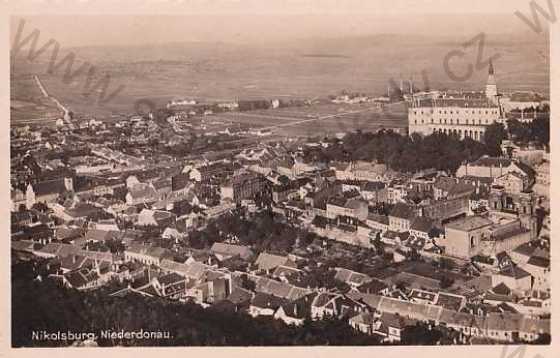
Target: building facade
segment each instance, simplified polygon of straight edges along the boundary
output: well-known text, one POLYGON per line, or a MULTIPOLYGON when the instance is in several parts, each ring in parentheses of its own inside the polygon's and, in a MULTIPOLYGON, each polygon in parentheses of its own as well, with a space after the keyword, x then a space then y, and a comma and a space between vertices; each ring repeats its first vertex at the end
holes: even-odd
POLYGON ((408 119, 409 134, 418 133, 422 135, 429 135, 436 132, 451 135, 455 135, 462 139, 467 137, 476 140, 482 140, 487 127, 501 120, 502 114, 499 103, 499 97, 492 63, 489 67, 489 74, 485 92, 463 93, 458 95, 444 94, 437 98, 419 98, 413 97, 409 108, 408 119))

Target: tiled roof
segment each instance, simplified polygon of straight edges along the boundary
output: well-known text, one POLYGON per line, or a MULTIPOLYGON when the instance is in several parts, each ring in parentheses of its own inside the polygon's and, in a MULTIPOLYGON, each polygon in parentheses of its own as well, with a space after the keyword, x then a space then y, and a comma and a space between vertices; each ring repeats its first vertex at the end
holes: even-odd
POLYGON ((164 271, 173 272, 177 273, 186 277, 197 280, 202 278, 207 270, 211 267, 209 266, 198 262, 194 262, 187 264, 180 263, 167 259, 163 259, 160 266, 164 271))
POLYGON ((441 108, 446 107, 472 108, 476 109, 481 108, 497 108, 497 106, 492 102, 485 98, 484 99, 464 98, 438 98, 436 99, 423 99, 415 102, 415 107, 441 108))
POLYGON ((276 296, 293 300, 297 299, 311 292, 307 289, 294 286, 289 284, 264 277, 256 277, 256 291, 271 294, 276 296))
POLYGON ((72 271, 80 268, 83 266, 87 259, 85 256, 75 255, 70 255, 60 259, 61 268, 63 268, 72 271))
POLYGON ((250 291, 239 287, 234 287, 231 294, 226 298, 229 301, 235 304, 240 304, 251 300, 254 294, 250 291))
POLYGON ((262 293, 257 293, 251 301, 251 306, 262 308, 267 308, 275 310, 288 302, 284 299, 270 294, 262 293))
POLYGON ((80 236, 84 233, 84 229, 80 228, 79 228, 58 227, 55 232, 56 238, 60 240, 76 238, 80 236))
POLYGON ((454 178, 448 177, 439 177, 436 181, 434 185, 434 187, 440 189, 444 191, 449 191, 456 184, 456 180, 454 178))
POLYGON ((530 273, 517 266, 511 266, 507 269, 503 269, 500 273, 502 275, 516 278, 517 279, 523 278, 531 275, 530 274, 530 273))
POLYGON ((67 210, 66 209, 66 213, 74 218, 85 217, 92 215, 96 213, 104 212, 103 210, 90 204, 86 203, 79 203, 74 207, 67 210))
POLYGON ((332 300, 342 296, 339 294, 323 292, 317 295, 314 299, 312 303, 313 307, 322 307, 326 305, 332 300))
POLYGON ((334 279, 347 283, 351 284, 360 285, 367 282, 371 280, 371 278, 364 274, 343 268, 336 268, 336 273, 334 279))
POLYGON ((286 277, 302 273, 302 270, 300 270, 296 268, 284 266, 281 265, 276 268, 273 273, 272 276, 276 278, 281 277, 281 276, 286 277))
POLYGON ((414 325, 415 322, 410 319, 407 319, 407 318, 395 313, 388 313, 384 312, 383 314, 382 312, 380 319, 386 326, 399 329, 402 329, 410 325, 414 325))
POLYGON ((97 280, 99 277, 95 271, 83 268, 78 270, 69 272, 64 275, 64 276, 71 286, 75 288, 79 288, 84 286, 90 282, 97 280))
POLYGON ((155 246, 151 246, 134 244, 130 246, 125 250, 133 253, 145 255, 160 259, 164 258, 168 254, 168 250, 167 249, 155 246))
POLYGON ((247 246, 239 245, 235 245, 224 243, 214 243, 211 248, 210 251, 216 254, 220 254, 224 255, 233 256, 239 255, 242 258, 249 258, 252 254, 252 250, 247 246))
POLYGON ((153 186, 155 190, 159 191, 163 189, 167 189, 171 190, 172 182, 171 178, 164 178, 152 182, 152 186, 153 186))
POLYGON ((501 282, 501 283, 492 288, 493 293, 501 295, 505 295, 507 296, 511 294, 511 289, 503 282, 501 282))
POLYGON ((414 298, 424 300, 430 301, 430 302, 434 301, 437 295, 436 293, 426 291, 417 289, 413 289, 410 293, 410 298, 414 298))
POLYGON ((547 268, 550 267, 550 260, 546 258, 535 256, 531 256, 528 261, 527 264, 533 265, 536 266, 543 268, 547 268))
POLYGON ((12 250, 21 251, 27 251, 31 252, 33 250, 34 242, 30 241, 23 240, 19 241, 11 241, 11 248, 12 250))
POLYGON ((440 292, 437 297, 436 305, 444 307, 444 308, 456 311, 459 311, 465 299, 463 296, 461 296, 440 292))
POLYGON ((493 223, 491 221, 483 217, 479 216, 470 216, 462 219, 451 222, 445 225, 445 227, 457 230, 466 231, 470 231, 484 227, 489 226, 493 223))
POLYGON ((64 179, 54 179, 56 180, 43 181, 32 185, 34 193, 38 196, 48 195, 55 194, 59 194, 63 193, 67 191, 64 181, 64 179))
POLYGON ((285 314, 290 317, 299 319, 303 319, 310 316, 311 310, 311 304, 317 294, 314 292, 298 299, 294 301, 283 304, 282 308, 285 314))
POLYGON ((130 188, 129 192, 133 199, 149 199, 154 198, 158 195, 157 194, 153 187, 152 188, 149 184, 143 183, 139 183, 130 188))
POLYGON ((369 213, 367 219, 373 221, 386 225, 389 225, 389 217, 385 215, 381 215, 372 213, 369 213))
POLYGON ((365 293, 353 290, 350 290, 346 295, 350 298, 356 301, 360 301, 364 303, 368 306, 376 310, 378 306, 383 296, 382 296, 375 294, 365 293))
POLYGON ((404 219, 410 219, 413 217, 414 213, 411 207, 403 203, 397 203, 393 208, 391 211, 390 216, 391 216, 404 219))
POLYGON ((422 304, 418 304, 387 297, 383 297, 379 303, 378 310, 382 312, 397 313, 408 316, 414 319, 426 321, 432 320, 436 322, 443 308, 438 306, 422 304))
POLYGON ((92 229, 87 232, 85 236, 86 240, 101 241, 110 240, 113 236, 111 231, 100 230, 94 229, 92 229))
POLYGON ((336 196, 328 199, 327 203, 330 205, 332 205, 340 207, 345 207, 347 200, 346 198, 340 196, 336 196))
POLYGON ((411 230, 427 233, 431 230, 433 226, 433 221, 425 217, 416 217, 413 221, 411 225, 411 230))
POLYGON ((51 242, 46 245, 42 248, 37 251, 45 254, 50 254, 59 257, 63 257, 67 256, 71 254, 78 254, 82 250, 78 247, 70 244, 57 243, 51 242))
POLYGON ((388 286, 388 285, 382 281, 377 279, 371 279, 370 281, 359 286, 358 289, 360 292, 368 294, 377 294, 382 291, 389 287, 388 286))
POLYGON ((163 284, 166 285, 173 284, 179 282, 185 281, 185 277, 178 274, 174 272, 172 272, 159 277, 158 276, 158 281, 163 284))
POLYGON ((511 165, 511 160, 506 158, 494 157, 484 156, 469 164, 469 166, 473 166, 494 167, 507 167, 511 165))
POLYGON ((288 260, 288 258, 284 256, 274 255, 263 252, 259 254, 259 255, 255 263, 259 269, 264 270, 270 270, 275 268, 281 265, 285 265, 288 260))
POLYGON ((384 189, 386 185, 382 182, 372 182, 368 181, 365 185, 363 190, 366 191, 375 191, 384 189))

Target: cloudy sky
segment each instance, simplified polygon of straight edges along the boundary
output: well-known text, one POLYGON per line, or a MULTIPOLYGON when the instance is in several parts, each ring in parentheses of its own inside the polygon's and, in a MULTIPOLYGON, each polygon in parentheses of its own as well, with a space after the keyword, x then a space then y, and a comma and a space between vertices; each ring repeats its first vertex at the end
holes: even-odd
MULTIPOLYGON (((103 0, 83 0, 71 3, 67 0, 35 0, 24 2, 14 9, 11 24, 11 34, 13 39, 21 19, 26 19, 24 35, 37 28, 43 38, 52 37, 65 46, 117 45, 191 41, 259 42, 289 40, 313 37, 338 37, 371 35, 388 33, 471 37, 483 31, 489 33, 507 33, 530 32, 529 28, 513 13, 518 10, 530 17, 529 0, 311 0, 149 0, 141 1, 121 0, 116 8, 114 2, 103 0), (79 15, 86 12, 92 15, 79 15)), ((546 1, 540 0, 545 9, 546 1)))

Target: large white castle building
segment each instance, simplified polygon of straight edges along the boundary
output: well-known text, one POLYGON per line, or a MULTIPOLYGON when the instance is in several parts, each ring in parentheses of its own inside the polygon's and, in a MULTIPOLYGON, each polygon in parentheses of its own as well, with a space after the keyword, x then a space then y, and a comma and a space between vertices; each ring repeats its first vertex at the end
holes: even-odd
POLYGON ((419 94, 412 97, 408 111, 408 122, 409 134, 416 133, 427 135, 437 132, 456 135, 460 138, 468 137, 477 140, 482 140, 486 128, 493 123, 503 121, 503 112, 500 105, 500 98, 497 87, 492 62, 490 62, 488 79, 485 92, 469 92, 443 93, 427 96, 419 94))

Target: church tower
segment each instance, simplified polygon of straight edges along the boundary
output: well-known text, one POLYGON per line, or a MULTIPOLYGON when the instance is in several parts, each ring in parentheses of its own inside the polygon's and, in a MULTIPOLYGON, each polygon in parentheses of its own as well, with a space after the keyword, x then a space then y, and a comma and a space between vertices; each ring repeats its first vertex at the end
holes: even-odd
POLYGON ((497 96, 498 94, 496 81, 494 75, 494 69, 493 65, 492 60, 490 60, 488 72, 488 78, 486 86, 486 91, 485 89, 486 97, 489 99, 493 102, 496 102, 497 96))

